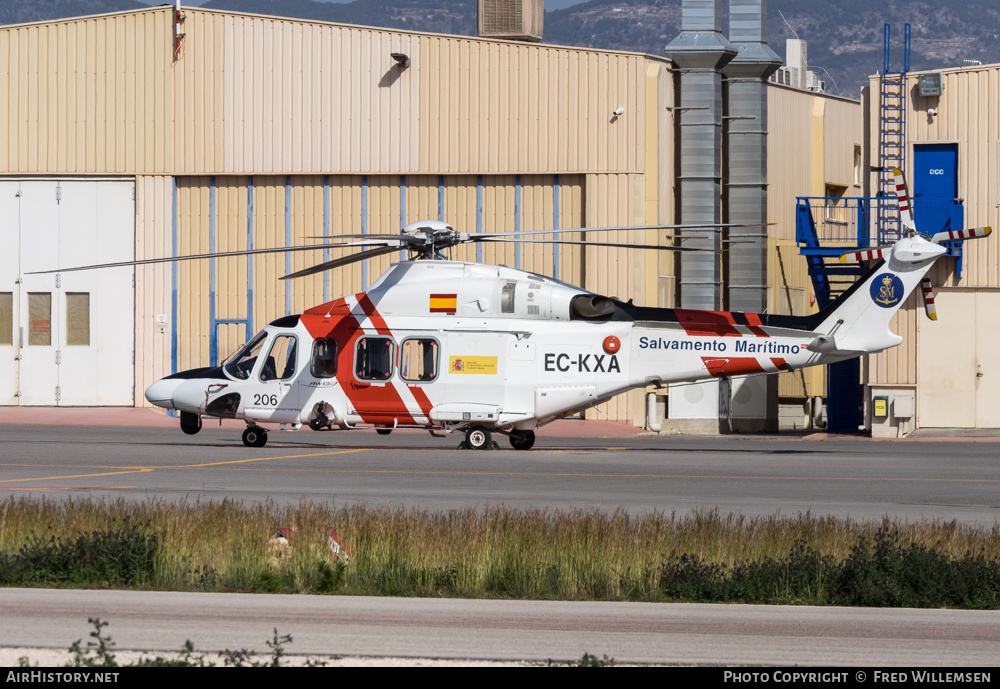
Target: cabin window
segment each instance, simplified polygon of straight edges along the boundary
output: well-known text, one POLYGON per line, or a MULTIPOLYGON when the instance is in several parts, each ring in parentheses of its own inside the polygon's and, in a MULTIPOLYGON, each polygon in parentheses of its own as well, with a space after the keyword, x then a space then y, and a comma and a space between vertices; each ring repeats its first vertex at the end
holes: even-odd
POLYGON ((311 364, 311 373, 314 378, 322 379, 335 377, 337 370, 337 356, 338 348, 336 340, 330 339, 319 339, 314 342, 311 364))
POLYGON ((294 377, 296 370, 296 337, 289 335, 280 335, 275 338, 260 374, 260 380, 267 381, 278 379, 283 380, 288 380, 294 377))
POLYGON ((355 368, 357 378, 361 380, 382 381, 388 380, 392 375, 394 369, 395 351, 395 343, 391 338, 378 336, 362 337, 356 345, 355 368))
POLYGON ((263 347, 266 337, 266 331, 261 331, 258 335, 228 359, 225 365, 225 370, 236 379, 247 380, 256 363, 258 357, 263 347))
POLYGON ((401 377, 407 381, 418 381, 425 382, 434 380, 438 377, 439 343, 431 338, 408 338, 402 342, 401 347, 400 361, 401 377))

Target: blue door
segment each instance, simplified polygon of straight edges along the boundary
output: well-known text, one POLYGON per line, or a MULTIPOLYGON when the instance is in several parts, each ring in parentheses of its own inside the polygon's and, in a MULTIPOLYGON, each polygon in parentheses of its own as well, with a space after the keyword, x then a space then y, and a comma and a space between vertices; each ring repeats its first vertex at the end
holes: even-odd
POLYGON ((958 151, 958 143, 948 144, 923 144, 914 146, 913 199, 914 219, 917 230, 921 233, 929 235, 950 229, 962 229, 958 226, 952 227, 956 212, 961 213, 958 191, 957 163, 958 151))

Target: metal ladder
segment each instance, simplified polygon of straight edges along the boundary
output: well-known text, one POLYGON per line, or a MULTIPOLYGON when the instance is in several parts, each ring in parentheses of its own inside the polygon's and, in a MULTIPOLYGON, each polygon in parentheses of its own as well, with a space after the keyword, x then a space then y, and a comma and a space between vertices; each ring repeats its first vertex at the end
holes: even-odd
POLYGON ((903 233, 895 197, 895 185, 892 170, 898 168, 906 173, 905 161, 907 145, 906 136, 907 122, 906 117, 907 103, 906 75, 909 70, 911 33, 909 23, 904 25, 903 71, 891 71, 890 50, 891 26, 885 22, 883 36, 883 70, 881 76, 880 103, 880 129, 879 152, 880 166, 879 197, 883 200, 879 203, 878 216, 879 244, 892 242, 902 237, 903 233))

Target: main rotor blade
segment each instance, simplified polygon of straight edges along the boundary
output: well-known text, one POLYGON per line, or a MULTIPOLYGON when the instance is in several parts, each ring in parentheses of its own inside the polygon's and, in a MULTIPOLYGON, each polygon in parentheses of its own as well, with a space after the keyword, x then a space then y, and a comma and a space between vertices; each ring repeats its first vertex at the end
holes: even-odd
MULTIPOLYGON (((642 231, 668 229, 705 229, 762 226, 774 223, 736 224, 704 224, 655 225, 643 226, 609 226, 605 227, 553 229, 548 230, 514 231, 491 233, 487 236, 498 237, 508 236, 512 237, 545 234, 628 231, 642 231)), ((471 237, 480 235, 470 233, 471 237)))
POLYGON ((526 243, 575 245, 616 248, 646 249, 672 251, 713 252, 713 249, 677 246, 651 245, 607 242, 594 242, 583 240, 523 240, 507 238, 490 238, 473 240, 485 243, 526 243))
MULTIPOLYGON (((471 242, 480 236, 501 237, 520 237, 544 234, 555 234, 597 232, 632 231, 642 231, 666 229, 702 229, 706 230, 715 229, 741 227, 766 226, 775 223, 759 223, 755 224, 691 224, 669 225, 631 226, 615 226, 584 228, 573 228, 538 230, 479 233, 468 233, 471 242)), ((304 238, 313 239, 368 238, 389 238, 412 237, 412 235, 396 234, 343 234, 341 235, 309 236, 304 238)), ((678 237, 681 235, 672 235, 678 237)))
MULTIPOLYGON (((32 271, 25 274, 47 274, 79 271, 104 268, 146 265, 204 259, 233 257, 303 251, 317 251, 328 249, 350 247, 350 244, 318 244, 287 247, 282 247, 211 253, 126 261, 64 268, 42 271, 32 271)), ((399 250, 399 246, 392 249, 399 250)))
POLYGON ((411 244, 424 242, 422 240, 412 235, 383 233, 373 234, 356 233, 354 234, 324 235, 320 236, 304 236, 303 239, 355 239, 378 240, 393 240, 411 244))
POLYGON ((400 247, 384 247, 382 248, 359 252, 310 267, 284 276, 279 279, 286 280, 306 276, 332 269, 360 261, 400 251, 400 247))

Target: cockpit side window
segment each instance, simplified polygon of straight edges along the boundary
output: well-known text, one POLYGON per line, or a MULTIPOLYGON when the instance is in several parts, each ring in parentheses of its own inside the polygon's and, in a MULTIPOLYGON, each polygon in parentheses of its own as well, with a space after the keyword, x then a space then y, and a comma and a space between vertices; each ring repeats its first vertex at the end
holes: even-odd
POLYGON ((296 368, 296 338, 291 335, 277 335, 272 345, 260 374, 261 381, 279 380, 289 380, 295 376, 296 368))
POLYGON ((319 379, 335 377, 337 372, 337 358, 338 348, 337 341, 333 339, 319 339, 314 342, 311 364, 311 373, 313 377, 319 379))
POLYGON ((252 372, 265 341, 266 337, 266 331, 260 331, 251 341, 246 344, 228 359, 224 366, 227 373, 237 379, 242 380, 247 380, 252 372))

